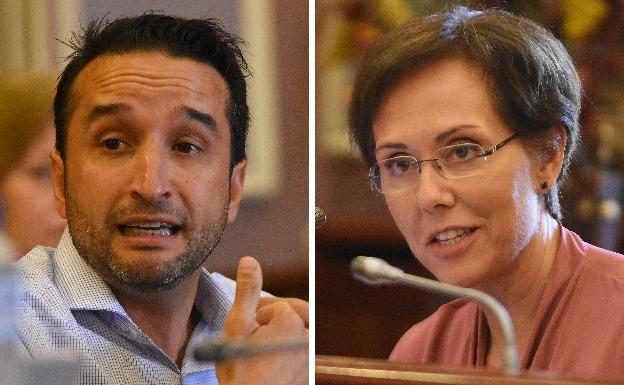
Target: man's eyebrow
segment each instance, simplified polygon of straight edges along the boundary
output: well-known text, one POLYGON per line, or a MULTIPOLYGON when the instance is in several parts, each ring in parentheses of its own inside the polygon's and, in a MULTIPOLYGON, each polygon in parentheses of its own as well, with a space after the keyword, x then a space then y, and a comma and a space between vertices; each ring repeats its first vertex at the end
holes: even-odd
POLYGON ((207 113, 202 112, 191 107, 183 106, 180 110, 185 117, 196 121, 200 123, 207 128, 216 133, 217 133, 217 127, 215 118, 211 115, 207 113))
POLYGON ((110 103, 112 104, 99 105, 94 107, 89 113, 86 120, 88 126, 89 125, 102 116, 111 115, 121 112, 126 112, 132 109, 129 105, 122 103, 110 103))

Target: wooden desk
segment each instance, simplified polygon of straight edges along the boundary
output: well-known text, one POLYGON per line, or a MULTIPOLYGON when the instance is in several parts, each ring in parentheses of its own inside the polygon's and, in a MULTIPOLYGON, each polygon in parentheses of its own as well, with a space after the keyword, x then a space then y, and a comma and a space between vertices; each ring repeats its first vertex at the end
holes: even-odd
POLYGON ((466 385, 529 385, 613 385, 622 383, 597 380, 580 380, 564 378, 547 373, 525 373, 515 377, 509 376, 499 371, 465 368, 455 368, 392 363, 380 360, 318 355, 316 359, 315 371, 316 375, 315 385, 364 385, 368 384, 381 385, 438 385, 443 384, 466 385))

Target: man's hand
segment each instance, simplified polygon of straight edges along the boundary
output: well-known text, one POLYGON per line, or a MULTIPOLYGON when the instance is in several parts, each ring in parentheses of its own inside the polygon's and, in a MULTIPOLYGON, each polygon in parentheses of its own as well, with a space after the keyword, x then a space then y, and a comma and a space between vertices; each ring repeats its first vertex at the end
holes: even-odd
MULTIPOLYGON (((308 316, 308 307, 306 302, 298 299, 260 298, 262 283, 262 272, 259 264, 253 257, 243 257, 238 265, 236 296, 231 310, 225 320, 223 338, 252 343, 270 342, 307 336, 308 316)), ((308 351, 296 352, 275 353, 259 355, 254 357, 232 360, 218 364, 216 368, 219 383, 223 385, 308 385, 308 351)))

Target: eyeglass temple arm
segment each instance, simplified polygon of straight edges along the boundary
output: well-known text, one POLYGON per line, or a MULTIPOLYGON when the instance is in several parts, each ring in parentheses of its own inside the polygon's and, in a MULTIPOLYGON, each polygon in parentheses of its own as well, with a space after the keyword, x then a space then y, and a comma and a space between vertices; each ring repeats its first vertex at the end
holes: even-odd
POLYGON ((481 156, 486 156, 490 155, 499 149, 507 143, 517 136, 517 133, 513 133, 512 135, 500 142, 485 150, 481 156))

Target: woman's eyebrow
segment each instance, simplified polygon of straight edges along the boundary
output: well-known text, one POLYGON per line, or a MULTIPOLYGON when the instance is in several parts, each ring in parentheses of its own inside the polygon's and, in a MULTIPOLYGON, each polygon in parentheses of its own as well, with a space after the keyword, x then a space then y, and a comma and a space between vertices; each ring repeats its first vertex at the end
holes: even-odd
POLYGON ((451 127, 443 132, 437 135, 435 139, 435 142, 440 145, 443 145, 444 143, 448 138, 450 136, 454 134, 458 131, 469 128, 476 128, 479 126, 472 124, 459 124, 461 125, 456 125, 451 127))
POLYGON ((408 147, 406 144, 402 143, 395 143, 391 142, 389 143, 385 143, 379 146, 375 149, 375 152, 377 152, 384 149, 407 149, 408 147))

